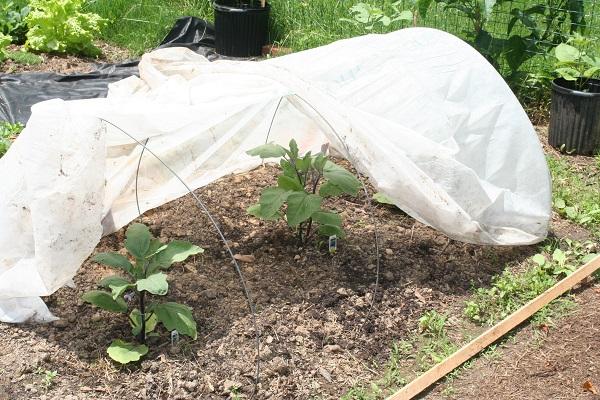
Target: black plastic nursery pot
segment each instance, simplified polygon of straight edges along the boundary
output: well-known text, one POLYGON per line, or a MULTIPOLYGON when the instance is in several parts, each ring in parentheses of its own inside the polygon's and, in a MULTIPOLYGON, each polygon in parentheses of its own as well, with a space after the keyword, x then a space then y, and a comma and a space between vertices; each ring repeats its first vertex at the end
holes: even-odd
POLYGON ((215 0, 214 5, 215 35, 215 48, 217 53, 224 56, 237 57, 252 57, 261 55, 263 46, 267 44, 268 38, 269 19, 270 7, 267 2, 263 8, 260 0, 215 0))
POLYGON ((578 90, 578 81, 568 81, 558 77, 552 83, 551 109, 549 131, 549 142, 552 147, 571 153, 582 155, 596 155, 600 150, 600 79, 590 79, 583 83, 582 90, 578 90))

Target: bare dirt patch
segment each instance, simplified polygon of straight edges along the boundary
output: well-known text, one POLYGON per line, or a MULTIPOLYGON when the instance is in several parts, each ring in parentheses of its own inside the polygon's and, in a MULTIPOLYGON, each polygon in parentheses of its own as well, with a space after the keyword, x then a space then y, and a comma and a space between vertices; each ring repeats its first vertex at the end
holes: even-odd
MULTIPOLYGON (((42 58, 42 63, 31 65, 17 63, 11 60, 6 60, 0 63, 0 73, 46 72, 51 72, 67 74, 90 72, 94 70, 94 65, 100 63, 116 63, 121 62, 129 58, 129 54, 127 50, 102 42, 97 43, 103 54, 97 58, 84 57, 71 55, 55 54, 49 54, 43 53, 38 55, 42 58)), ((13 52, 20 51, 23 46, 12 45, 7 49, 13 52)))
MULTIPOLYGON (((483 286, 508 263, 520 261, 534 252, 534 247, 505 248, 476 246, 450 241, 443 235, 419 223, 393 207, 377 205, 370 217, 365 210, 365 198, 342 198, 327 205, 343 214, 348 237, 333 256, 318 243, 299 249, 296 239, 283 223, 263 222, 246 215, 245 209, 258 199, 260 189, 274 183, 275 168, 268 166, 242 175, 227 177, 198 191, 220 223, 237 254, 254 255, 255 262, 243 264, 243 270, 257 307, 261 334, 263 367, 258 398, 284 399, 337 398, 356 382, 373 380, 380 371, 372 367, 375 362, 381 365, 388 357, 391 342, 405 338, 423 312, 433 308, 442 310, 462 303, 472 285, 483 286), (377 306, 371 310, 369 306, 375 283, 374 231, 376 223, 382 240, 381 279, 377 306)), ((74 393, 81 399, 106 399, 143 392, 147 398, 224 398, 231 394, 225 389, 233 383, 240 387, 239 393, 250 396, 253 389, 252 378, 255 368, 254 331, 246 304, 230 261, 208 221, 187 196, 148 213, 143 219, 157 237, 189 240, 207 249, 204 256, 172 270, 170 299, 193 306, 200 336, 196 342, 185 341, 175 348, 171 346, 165 333, 153 345, 150 353, 140 366, 118 369, 107 360, 105 350, 111 339, 130 335, 126 318, 98 311, 81 302, 80 296, 110 271, 87 261, 75 279, 76 289, 64 288, 45 300, 62 321, 48 325, 0 326, 0 349, 11 349, 0 353, 0 386, 10 399, 48 398, 74 393), (38 367, 59 371, 55 383, 47 392, 40 387, 40 376, 35 374, 38 367)), ((96 251, 117 250, 122 246, 122 230, 103 239, 96 251)))

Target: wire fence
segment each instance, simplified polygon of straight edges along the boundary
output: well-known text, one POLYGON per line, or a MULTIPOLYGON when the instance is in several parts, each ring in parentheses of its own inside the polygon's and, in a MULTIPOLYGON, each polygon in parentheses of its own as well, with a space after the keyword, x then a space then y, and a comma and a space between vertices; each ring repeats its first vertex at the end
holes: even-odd
POLYGON ((519 0, 499 1, 491 7, 491 12, 486 17, 484 7, 479 0, 449 0, 444 3, 432 3, 427 15, 419 21, 418 25, 437 28, 456 35, 468 41, 484 55, 502 74, 524 102, 536 102, 547 98, 547 93, 538 77, 550 75, 553 64, 550 52, 558 44, 567 40, 571 35, 580 34, 595 40, 594 46, 600 46, 600 0, 547 0, 540 2, 529 0, 519 0))

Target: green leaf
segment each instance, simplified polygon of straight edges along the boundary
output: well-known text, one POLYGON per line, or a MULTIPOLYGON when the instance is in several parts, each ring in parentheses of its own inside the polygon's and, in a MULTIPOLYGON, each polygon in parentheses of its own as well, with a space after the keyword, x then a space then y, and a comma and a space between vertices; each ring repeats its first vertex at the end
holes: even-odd
POLYGON ((296 160, 296 168, 299 172, 303 173, 309 170, 311 166, 312 162, 312 157, 311 152, 308 152, 305 156, 296 160))
POLYGON ((280 161, 280 165, 282 169, 285 176, 295 179, 299 179, 295 169, 294 168, 289 162, 283 159, 281 160, 280 161))
POLYGON ((181 304, 169 302, 169 303, 158 304, 152 307, 152 311, 156 314, 158 319, 165 327, 168 331, 176 330, 180 333, 188 336, 195 340, 197 337, 197 332, 196 323, 193 317, 191 308, 181 304))
POLYGON ((297 159, 299 155, 299 149, 297 143, 294 139, 291 139, 289 143, 289 153, 288 153, 292 159, 297 159))
POLYGON ((384 204, 395 205, 395 204, 391 198, 380 192, 378 192, 373 195, 373 199, 379 203, 384 204))
POLYGON ((555 261, 562 265, 563 264, 566 262, 566 257, 565 253, 561 250, 557 248, 553 253, 552 258, 555 261))
POLYGON ((345 193, 356 196, 361 185, 359 180, 347 170, 337 165, 330 161, 328 161, 325 165, 323 170, 324 176, 332 185, 336 186, 345 193))
POLYGON ((591 78, 593 77, 600 72, 600 67, 596 66, 594 66, 584 71, 583 76, 586 78, 591 78))
POLYGON ((594 259, 599 255, 594 253, 593 253, 589 253, 591 254, 588 254, 581 259, 581 262, 584 264, 586 264, 594 259))
POLYGON ((568 218, 572 219, 576 219, 579 213, 578 212, 577 208, 572 206, 565 207, 565 212, 568 218))
POLYGON ((255 204, 247 208, 247 213, 256 217, 264 220, 275 221, 281 218, 281 214, 278 212, 273 215, 268 215, 263 212, 260 204, 255 204))
POLYGON ((110 311, 123 313, 127 311, 127 305, 123 299, 119 298, 115 300, 110 293, 104 291, 98 290, 93 290, 84 294, 82 298, 84 301, 102 309, 110 311))
POLYGON ((122 285, 131 283, 127 279, 120 276, 114 275, 103 278, 98 284, 100 286, 106 288, 110 288, 111 285, 122 285))
POLYGON ((318 230, 319 234, 323 235, 324 236, 334 236, 334 235, 340 238, 344 238, 345 234, 342 228, 338 226, 334 225, 319 225, 319 229, 318 230))
POLYGON ((312 165, 320 174, 323 174, 323 169, 327 161, 328 161, 324 154, 320 153, 313 158, 312 165))
POLYGON ((263 159, 268 158, 274 158, 283 157, 287 153, 285 148, 277 144, 269 143, 270 144, 265 144, 252 149, 246 152, 249 155, 254 156, 258 156, 263 159))
POLYGON ((564 200, 565 199, 559 198, 555 200, 554 204, 557 209, 564 209, 566 206, 566 204, 564 200))
POLYGON ((297 177, 293 178, 285 175, 282 175, 278 177, 278 187, 286 191, 302 191, 305 189, 299 181, 297 177))
POLYGON ((326 183, 322 184, 319 190, 319 195, 323 197, 333 197, 338 196, 344 192, 341 189, 330 182, 324 182, 326 183))
POLYGON ((166 245, 163 250, 159 251, 156 255, 153 261, 153 264, 157 264, 161 268, 165 269, 170 267, 173 263, 185 261, 190 256, 203 253, 204 249, 189 242, 178 240, 174 240, 166 245))
POLYGON ((537 254, 532 257, 532 261, 533 261, 540 266, 543 266, 546 262, 545 256, 541 254, 537 254))
POLYGON ((262 214, 271 217, 276 214, 287 199, 291 192, 278 187, 272 187, 264 189, 260 197, 259 203, 261 207, 260 210, 262 214))
POLYGON ((322 199, 320 196, 303 192, 292 192, 287 199, 288 206, 286 214, 288 223, 291 226, 295 226, 309 219, 315 212, 320 210, 322 199))
POLYGON ((579 71, 573 68, 568 67, 564 67, 562 68, 557 68, 555 71, 559 76, 568 81, 576 81, 579 77, 580 74, 579 71))
POLYGON ((413 14, 412 12, 408 10, 405 10, 401 12, 392 20, 395 21, 403 20, 406 21, 412 21, 413 19, 413 14))
POLYGON ((318 211, 313 213, 311 217, 316 222, 323 225, 327 225, 342 226, 342 219, 340 215, 336 213, 330 212, 318 211))
POLYGON ((526 59, 527 57, 527 45, 525 39, 518 35, 512 35, 508 40, 506 45, 505 56, 507 62, 512 71, 517 71, 526 59))
MULTIPOLYGON (((129 315, 130 319, 129 321, 132 328, 132 335, 137 336, 141 331, 142 327, 142 321, 141 314, 140 310, 136 308, 129 315)), ((145 329, 146 333, 150 333, 155 329, 158 322, 156 315, 152 312, 148 318, 148 312, 145 316, 146 320, 145 329)))
POLYGON ((149 276, 143 279, 139 279, 136 283, 137 289, 139 291, 146 291, 153 294, 158 295, 163 295, 167 294, 168 290, 168 284, 165 273, 160 272, 149 276))
POLYGON ((126 232, 125 246, 129 253, 137 259, 144 259, 146 256, 150 247, 150 244, 152 237, 147 226, 139 223, 135 223, 130 225, 126 232))
POLYGON ((148 258, 165 249, 167 247, 160 240, 156 239, 151 239, 150 244, 149 249, 148 249, 146 258, 148 258))
POLYGON ((132 343, 125 342, 118 339, 113 341, 107 350, 109 357, 118 363, 125 364, 136 361, 139 361, 141 357, 142 357, 148 353, 148 347, 145 345, 136 345, 132 343))
POLYGON ((417 6, 418 12, 421 18, 425 18, 429 9, 432 0, 417 0, 417 6))
POLYGON ((116 253, 100 253, 92 258, 93 261, 99 263, 112 267, 121 269, 130 274, 132 273, 133 266, 126 257, 120 254, 116 253))
POLYGON ((570 45, 564 43, 560 43, 555 49, 555 55, 557 59, 561 62, 575 62, 580 56, 580 51, 576 48, 570 45))

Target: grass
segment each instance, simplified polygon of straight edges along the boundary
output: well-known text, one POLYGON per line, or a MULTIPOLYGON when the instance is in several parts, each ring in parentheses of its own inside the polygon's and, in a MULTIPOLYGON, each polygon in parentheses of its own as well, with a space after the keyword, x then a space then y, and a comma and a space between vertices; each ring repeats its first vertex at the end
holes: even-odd
MULTIPOLYGON (((510 315, 526 303, 541 294, 593 256, 596 245, 592 242, 583 243, 565 240, 564 244, 565 250, 558 249, 558 242, 550 241, 542 247, 542 252, 537 254, 528 261, 524 269, 516 271, 508 269, 494 279, 490 288, 477 288, 465 306, 465 313, 468 318, 475 322, 491 326, 510 315)), ((571 301, 567 296, 557 300, 538 312, 534 318, 534 323, 541 324, 546 324, 568 311, 571 301)))
POLYGON ((600 156, 596 157, 595 163, 584 166, 580 166, 569 162, 567 158, 548 155, 548 162, 553 180, 553 204, 555 211, 565 218, 583 226, 590 230, 596 237, 600 237, 600 156))
POLYGON ((211 3, 207 0, 94 0, 87 4, 86 11, 94 12, 111 21, 103 32, 102 39, 127 49, 134 55, 139 55, 157 46, 173 25, 176 19, 182 16, 196 16, 202 18, 206 18, 212 15, 211 3))
MULTIPOLYGON (((134 54, 140 54, 157 46, 178 17, 190 15, 213 21, 213 13, 210 0, 93 0, 86 6, 87 10, 97 13, 111 21, 102 38, 106 40, 127 48, 134 54)), ((368 33, 364 28, 342 21, 343 18, 351 18, 350 8, 360 0, 271 0, 272 14, 271 41, 297 51, 317 47, 341 39, 368 33)), ((438 28, 465 38, 472 29, 472 22, 455 10, 445 10, 433 3, 426 18, 420 21, 420 25, 438 28)), ((496 36, 501 37, 506 36, 506 25, 510 19, 510 4, 499 8, 486 24, 486 29, 496 36)), ((386 27, 380 25, 375 29, 376 33, 390 32, 406 26, 407 22, 397 21, 386 27)), ((392 0, 362 0, 382 8, 389 15, 392 11, 392 0)), ((411 9, 410 2, 406 0, 400 9, 411 9)), ((524 4, 534 4, 533 0, 524 0, 524 4)), ((588 7, 593 3, 587 0, 588 7)))
POLYGON ((39 56, 35 54, 24 51, 7 51, 7 58, 13 61, 18 64, 29 65, 37 65, 42 63, 43 59, 39 56))

